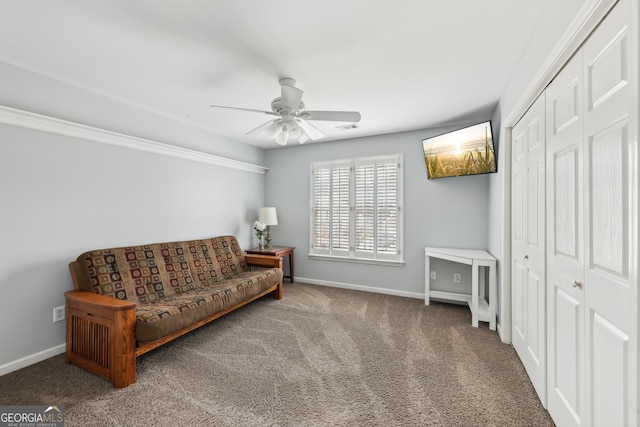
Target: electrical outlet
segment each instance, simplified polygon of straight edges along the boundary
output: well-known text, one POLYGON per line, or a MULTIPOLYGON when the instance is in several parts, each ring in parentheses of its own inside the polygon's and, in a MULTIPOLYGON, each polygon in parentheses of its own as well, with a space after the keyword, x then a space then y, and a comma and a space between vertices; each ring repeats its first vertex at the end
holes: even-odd
POLYGON ((454 273, 453 278, 454 283, 460 283, 461 281, 461 275, 458 273, 454 273))
POLYGON ((53 323, 61 321, 65 319, 65 306, 58 306, 60 307, 55 307, 53 310, 53 323))
POLYGON ((437 276, 436 271, 430 271, 430 279, 432 280, 436 280, 437 276))

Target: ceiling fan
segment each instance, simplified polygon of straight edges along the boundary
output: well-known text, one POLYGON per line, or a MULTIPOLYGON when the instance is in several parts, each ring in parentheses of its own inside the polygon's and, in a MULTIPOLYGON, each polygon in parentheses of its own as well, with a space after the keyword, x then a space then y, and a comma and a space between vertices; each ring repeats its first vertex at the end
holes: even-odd
POLYGON ((269 121, 247 133, 248 134, 261 134, 266 136, 281 145, 286 145, 289 140, 296 140, 301 144, 309 140, 318 140, 325 135, 307 121, 331 121, 356 123, 360 121, 361 113, 352 111, 306 111, 302 97, 303 91, 296 87, 296 81, 291 78, 283 78, 279 80, 281 87, 281 96, 274 99, 271 103, 272 112, 252 109, 215 105, 210 106, 216 108, 222 108, 255 112, 279 117, 269 121))

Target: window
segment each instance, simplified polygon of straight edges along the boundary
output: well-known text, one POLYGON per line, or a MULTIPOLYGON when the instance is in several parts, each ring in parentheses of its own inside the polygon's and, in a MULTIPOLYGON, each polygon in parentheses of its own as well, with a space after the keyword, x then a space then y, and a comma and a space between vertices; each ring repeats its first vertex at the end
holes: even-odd
POLYGON ((402 189, 402 155, 383 157, 340 160, 336 161, 311 163, 311 255, 363 260, 388 261, 402 262, 402 213, 401 209, 402 189))

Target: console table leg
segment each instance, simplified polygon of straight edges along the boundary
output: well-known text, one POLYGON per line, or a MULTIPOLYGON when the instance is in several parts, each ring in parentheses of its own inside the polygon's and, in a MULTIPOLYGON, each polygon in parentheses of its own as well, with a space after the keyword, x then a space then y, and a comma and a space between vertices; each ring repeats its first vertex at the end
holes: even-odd
POLYGON ((489 294, 490 304, 489 302, 490 328, 492 330, 496 330, 496 318, 497 296, 497 279, 496 264, 494 261, 489 268, 489 294))
POLYGON ((293 283, 294 283, 294 259, 293 252, 292 250, 290 254, 289 252, 289 258, 290 276, 290 282, 293 283))
POLYGON ((479 267, 474 261, 472 267, 472 327, 478 327, 478 323, 479 321, 478 317, 479 287, 478 273, 479 267))
POLYGON ((430 257, 425 255, 425 305, 429 305, 430 291, 430 257))

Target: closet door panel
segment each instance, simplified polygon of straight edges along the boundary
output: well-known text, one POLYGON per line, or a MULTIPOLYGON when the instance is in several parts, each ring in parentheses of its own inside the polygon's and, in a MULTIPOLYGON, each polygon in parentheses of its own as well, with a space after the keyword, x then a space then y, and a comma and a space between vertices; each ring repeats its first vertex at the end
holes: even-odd
POLYGON ((545 246, 545 173, 544 157, 545 149, 545 133, 544 94, 539 97, 512 130, 514 148, 513 153, 512 190, 512 310, 513 344, 542 402, 546 407, 546 321, 545 246))
POLYGON ((527 336, 533 338, 528 340, 528 351, 532 362, 536 367, 543 366, 543 362, 547 356, 540 350, 545 348, 544 341, 544 330, 540 330, 541 324, 544 325, 544 317, 542 320, 539 316, 544 315, 545 300, 544 302, 544 294, 541 295, 540 289, 544 284, 544 280, 533 270, 529 268, 527 276, 526 288, 528 293, 526 297, 527 304, 529 308, 526 313, 527 317, 527 336))
POLYGON ((591 138, 589 152, 592 181, 591 188, 592 192, 590 200, 590 228, 592 239, 591 264, 593 269, 604 273, 608 272, 619 277, 625 281, 628 276, 628 247, 627 240, 629 236, 628 222, 626 217, 629 205, 629 200, 627 188, 628 175, 626 162, 628 149, 627 128, 625 121, 601 132, 591 138))
POLYGON ((585 328, 584 313, 584 294, 581 288, 574 286, 574 281, 582 282, 584 254, 583 187, 583 112, 582 55, 580 50, 566 65, 547 89, 547 145, 546 154, 547 176, 547 316, 548 410, 557 424, 564 426, 582 426, 585 403, 584 371, 585 365, 583 332, 585 328))
POLYGON ((550 104, 552 108, 552 112, 551 116, 552 120, 549 125, 552 129, 553 134, 559 134, 580 119, 581 106, 579 104, 581 97, 578 92, 582 88, 580 76, 575 75, 568 81, 563 83, 564 86, 560 92, 556 94, 550 104))
POLYGON ((553 415, 556 422, 562 425, 580 425, 581 418, 580 414, 584 403, 583 389, 584 385, 582 370, 584 355, 581 349, 584 343, 582 338, 583 334, 582 305, 581 301, 565 291, 556 283, 552 288, 555 293, 551 296, 555 310, 555 322, 551 327, 549 332, 555 338, 553 345, 548 346, 552 352, 551 357, 554 363, 549 363, 549 412, 553 415), (565 420, 561 424, 559 420, 565 420))
POLYGON ((543 161, 532 163, 527 170, 527 186, 526 190, 527 204, 527 208, 532 214, 527 216, 527 246, 540 252, 544 252, 544 248, 540 247, 540 242, 543 237, 540 233, 544 233, 543 225, 544 223, 544 211, 539 215, 540 209, 540 203, 544 197, 544 166, 543 161))
POLYGON ((512 301, 512 324, 515 342, 523 342, 527 337, 525 320, 526 312, 525 299, 523 295, 526 289, 526 267, 524 258, 525 236, 525 178, 524 169, 526 149, 527 131, 526 127, 522 126, 514 128, 512 135, 514 148, 513 155, 514 169, 512 179, 512 219, 513 258, 512 301))
POLYGON ((630 66, 631 62, 630 17, 629 1, 620 1, 585 43, 583 48, 586 91, 585 104, 585 143, 586 149, 585 186, 585 237, 586 253, 584 289, 586 311, 589 323, 586 331, 586 387, 590 392, 587 400, 586 425, 598 425, 598 421, 607 419, 607 425, 628 425, 629 381, 633 374, 630 365, 631 302, 632 296, 629 269, 629 261, 633 252, 631 234, 634 230, 630 213, 632 204, 637 204, 637 195, 629 190, 635 187, 630 169, 637 170, 637 164, 631 156, 629 121, 632 101, 637 94, 632 93, 630 66))
POLYGON ((592 372, 591 384, 593 391, 589 417, 593 426, 624 426, 628 424, 625 414, 629 399, 627 387, 623 386, 627 383, 627 360, 629 336, 602 317, 595 313, 590 321, 591 327, 593 365, 599 367, 592 372))
POLYGON ((579 246, 582 240, 578 234, 579 222, 578 212, 580 200, 579 193, 580 188, 578 184, 580 180, 578 175, 580 166, 579 161, 580 150, 574 146, 568 150, 556 153, 553 157, 553 163, 548 166, 552 168, 552 174, 556 177, 556 181, 553 185, 554 203, 556 207, 553 212, 554 218, 552 224, 556 227, 552 234, 556 237, 552 243, 555 250, 555 256, 560 256, 577 262, 580 253, 579 246))
MULTIPOLYGON (((593 111, 601 104, 608 101, 610 97, 614 96, 626 87, 629 83, 628 62, 629 61, 628 40, 629 33, 626 24, 621 22, 622 26, 613 30, 622 30, 618 33, 610 32, 606 35, 601 32, 597 34, 595 38, 590 39, 591 44, 586 55, 588 55, 586 67, 588 111, 593 111), (606 45, 598 42, 608 43, 606 45)), ((628 104, 624 102, 616 109, 621 109, 628 104)), ((620 94, 621 97, 626 98, 626 94, 620 94)), ((614 100, 611 104, 617 104, 614 100)))
MULTIPOLYGON (((527 327, 525 319, 527 315, 525 302, 527 302, 523 294, 526 290, 526 279, 527 275, 526 266, 523 261, 518 259, 513 261, 513 278, 512 283, 513 287, 512 292, 512 312, 513 334, 517 337, 513 339, 516 343, 520 343, 525 341, 528 334, 526 329, 527 327)), ((518 344, 514 345, 518 352, 518 344)))

